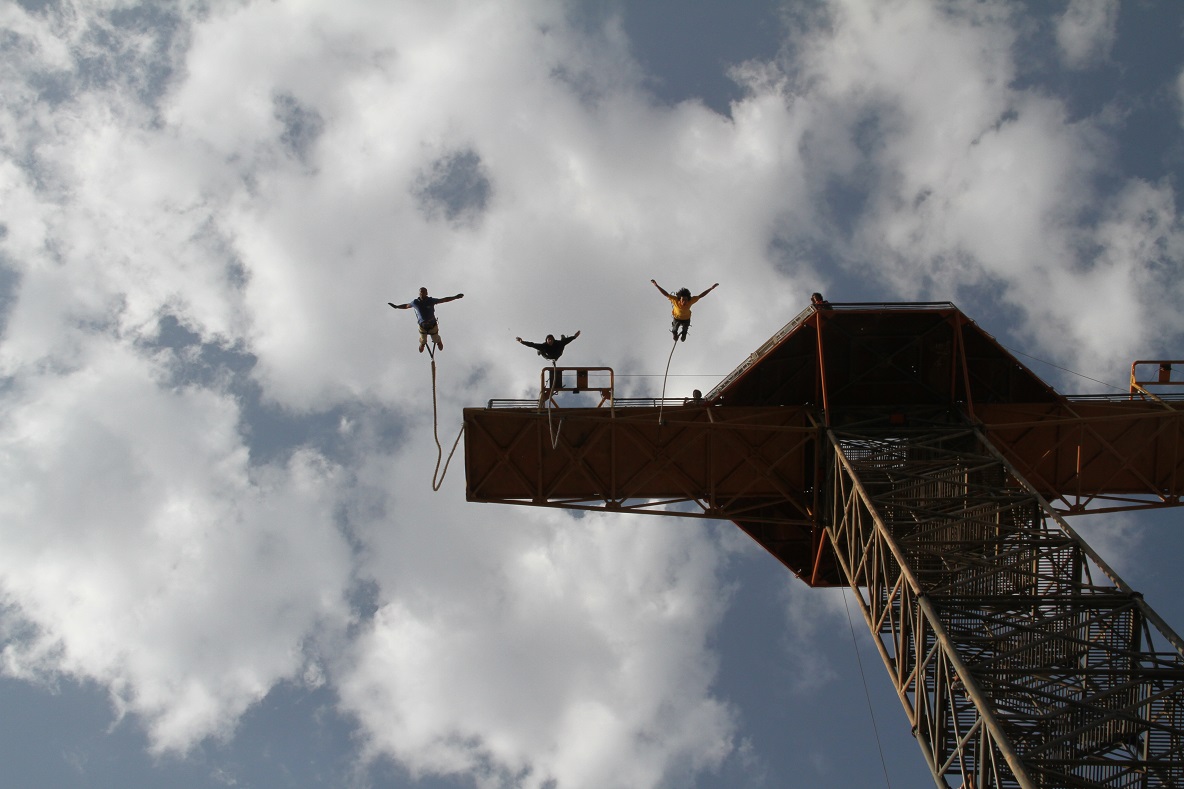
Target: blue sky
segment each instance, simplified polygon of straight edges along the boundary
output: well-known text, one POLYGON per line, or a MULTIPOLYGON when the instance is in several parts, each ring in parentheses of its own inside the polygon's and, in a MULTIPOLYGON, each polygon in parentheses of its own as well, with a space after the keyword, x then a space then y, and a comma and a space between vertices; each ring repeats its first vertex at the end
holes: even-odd
MULTIPOLYGON (((434 493, 431 380, 409 313, 389 310, 420 288, 465 299, 440 306, 439 435, 450 446, 464 407, 535 392, 541 360, 513 341, 582 331, 564 361, 614 367, 624 395, 658 395, 669 346, 667 303, 651 287, 720 287, 697 306, 689 339, 674 356, 668 394, 708 389, 822 291, 834 301, 950 300, 1062 392, 1124 391, 1131 360, 1179 357, 1184 344, 1180 187, 1184 166, 1184 6, 1173 2, 693 2, 368 2, 21 0, 0 7, 0 714, 0 753, 12 785, 100 787, 799 787, 884 785, 911 786, 930 781, 867 634, 850 629, 841 593, 807 589, 730 525, 467 504, 459 465, 434 493)), ((1167 510, 1073 522, 1172 625, 1184 626, 1178 590, 1179 514, 1167 510)))

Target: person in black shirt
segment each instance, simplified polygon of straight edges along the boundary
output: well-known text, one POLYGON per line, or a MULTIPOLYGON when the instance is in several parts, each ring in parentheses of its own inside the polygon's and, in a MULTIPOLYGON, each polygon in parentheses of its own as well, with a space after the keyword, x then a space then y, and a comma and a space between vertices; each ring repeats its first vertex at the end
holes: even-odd
POLYGON ((575 334, 569 337, 565 335, 558 340, 552 335, 548 335, 543 343, 537 343, 526 341, 519 337, 514 338, 519 343, 536 350, 539 355, 552 362, 558 361, 568 343, 579 337, 581 332, 577 330, 575 334))

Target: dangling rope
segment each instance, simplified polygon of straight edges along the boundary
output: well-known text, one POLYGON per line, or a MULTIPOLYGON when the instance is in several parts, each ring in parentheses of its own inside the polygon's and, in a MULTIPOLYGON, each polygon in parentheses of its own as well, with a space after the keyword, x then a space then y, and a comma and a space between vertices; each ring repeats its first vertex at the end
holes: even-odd
POLYGON ((885 758, 876 723, 872 703, 856 637, 851 614, 847 600, 847 596, 844 592, 843 599, 855 653, 861 675, 870 717, 883 771, 886 786, 891 789, 885 758))
POLYGON ((552 425, 552 412, 554 408, 553 395, 554 397, 554 389, 557 385, 556 378, 557 373, 556 360, 552 360, 552 374, 550 380, 550 392, 547 398, 548 427, 551 440, 551 445, 553 450, 557 448, 559 436, 563 423, 563 418, 560 419, 558 429, 555 429, 552 425))
POLYGON ((661 395, 659 411, 659 426, 662 426, 662 416, 664 405, 666 386, 671 362, 674 351, 678 346, 678 339, 676 335, 668 360, 663 378, 662 395, 661 395))
POLYGON ((553 450, 557 448, 560 435, 563 423, 563 417, 559 421, 558 429, 552 427, 552 417, 551 412, 555 409, 549 405, 547 408, 548 416, 548 422, 549 432, 551 436, 551 445, 553 450))
POLYGON ((437 389, 436 382, 436 366, 434 358, 434 349, 429 344, 429 353, 431 361, 433 419, 433 435, 438 451, 438 455, 432 481, 433 491, 438 491, 442 484, 451 460, 458 446, 464 431, 463 423, 447 459, 444 463, 444 470, 440 472, 440 465, 443 458, 442 447, 439 440, 438 431, 437 389))

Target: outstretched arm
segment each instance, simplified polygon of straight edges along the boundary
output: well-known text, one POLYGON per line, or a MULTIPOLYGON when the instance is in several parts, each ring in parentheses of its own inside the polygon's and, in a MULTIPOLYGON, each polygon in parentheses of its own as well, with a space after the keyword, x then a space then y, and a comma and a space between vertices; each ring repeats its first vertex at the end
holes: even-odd
POLYGON ((457 295, 441 298, 439 299, 437 303, 444 303, 452 301, 463 298, 464 294, 462 293, 455 294, 457 295))
POLYGON ((537 343, 524 340, 519 337, 515 337, 516 341, 525 346, 540 352, 548 347, 543 343, 537 343))
POLYGON ((698 296, 697 299, 701 299, 707 295, 719 285, 719 283, 715 283, 698 296))
POLYGON ((664 289, 653 279, 651 279, 651 283, 667 298, 671 298, 671 294, 664 289))
POLYGON ((397 305, 393 303, 388 302, 389 306, 396 309, 408 309, 412 306, 409 303, 405 304, 399 304, 397 305))

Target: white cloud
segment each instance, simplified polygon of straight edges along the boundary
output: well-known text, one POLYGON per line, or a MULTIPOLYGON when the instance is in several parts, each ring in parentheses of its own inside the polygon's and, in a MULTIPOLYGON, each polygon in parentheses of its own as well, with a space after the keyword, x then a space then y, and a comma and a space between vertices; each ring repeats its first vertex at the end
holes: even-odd
MULTIPOLYGON (((1105 125, 1089 118, 1072 122, 1056 99, 1015 90, 1013 7, 997 3, 833 2, 829 23, 794 37, 777 63, 747 63, 733 72, 749 91, 725 119, 693 101, 669 108, 651 100, 618 25, 577 33, 554 3, 229 3, 189 9, 161 39, 109 21, 93 2, 32 15, 9 3, 0 16, 14 43, 0 68, 0 255, 18 280, 0 344, 3 389, 0 585, 10 619, 33 626, 32 637, 8 630, 5 670, 23 677, 66 673, 106 684, 120 710, 143 717, 157 748, 180 750, 231 731, 240 714, 278 682, 321 671, 358 721, 371 755, 392 755, 412 770, 571 786, 660 786, 721 764, 742 722, 713 689, 717 655, 710 639, 727 603, 720 563, 727 550, 689 526, 464 504, 458 462, 439 493, 431 492, 431 373, 408 313, 389 310, 425 284, 437 295, 467 294, 438 310, 447 348, 437 359, 440 439, 449 448, 463 406, 534 394, 541 360, 512 340, 583 330, 563 361, 616 367, 622 393, 657 395, 669 348, 668 304, 651 286, 721 287, 697 306, 690 340, 674 354, 669 394, 708 387, 801 308, 812 290, 882 291, 884 298, 947 298, 993 288, 988 304, 1020 309, 1023 331, 1047 348, 1111 363, 1166 332, 1178 335, 1180 220, 1169 185, 1130 180, 1103 194, 1093 183, 1112 163, 1105 125), (297 436, 270 436, 295 449, 264 466, 250 455, 258 407, 296 423, 307 414, 341 423, 336 452, 297 436), (485 181, 486 193, 454 216, 425 184, 459 153, 485 181), (252 365, 177 386, 177 365, 212 348, 252 365), (352 636, 347 598, 359 580, 373 581, 378 613, 352 636), (161 317, 172 316, 195 339, 179 360, 160 345, 161 317), (396 413, 398 428, 371 429, 396 413)), ((1114 20, 1074 27, 1080 57, 1104 57, 1114 20)), ((812 682, 826 681, 826 668, 808 648, 790 654, 812 682)), ((808 635, 815 618, 789 624, 808 635)))
MULTIPOLYGON (((637 352, 637 326, 654 327, 642 343, 657 348, 666 308, 646 282, 651 277, 700 289, 718 280, 725 265, 735 268, 731 299, 756 291, 772 291, 787 304, 812 288, 775 288, 777 277, 765 266, 767 233, 801 196, 791 170, 794 136, 778 95, 757 96, 738 109, 735 124, 692 104, 670 109, 652 107, 628 82, 604 82, 618 52, 593 54, 546 13, 537 12, 550 27, 529 26, 511 14, 477 29, 465 18, 431 19, 429 36, 411 35, 403 28, 389 41, 381 24, 355 31, 364 50, 392 49, 378 59, 335 59, 336 49, 303 27, 288 40, 315 38, 320 69, 332 71, 337 93, 322 95, 297 82, 284 86, 323 118, 324 128, 311 157, 312 174, 274 151, 278 128, 265 109, 250 104, 242 118, 227 124, 207 122, 204 108, 234 105, 242 80, 204 79, 206 61, 225 65, 227 41, 252 40, 247 34, 200 33, 187 62, 193 75, 167 102, 166 114, 184 136, 211 127, 253 152, 243 166, 253 181, 250 195, 227 179, 218 221, 251 275, 244 295, 251 319, 250 342, 267 395, 295 408, 315 408, 344 395, 374 395, 373 371, 389 365, 390 345, 413 333, 406 315, 383 310, 383 301, 408 301, 421 283, 440 295, 467 291, 467 301, 440 308, 449 355, 465 368, 505 354, 523 360, 511 337, 585 329, 580 348, 603 357, 637 352), (491 182, 491 203, 474 224, 457 228, 421 212, 412 187, 436 159, 456 151, 473 151, 491 182), (456 63, 482 62, 480 71, 457 73, 456 63), (503 107, 489 104, 493 96, 506 98, 503 107), (589 88, 584 74, 599 80, 589 88)), ((706 341, 747 339, 762 314, 719 309, 713 322, 696 322, 696 333, 706 341)), ((284 47, 269 74, 300 70, 282 58, 309 59, 299 48, 284 47)), ((381 382, 383 398, 404 396, 394 380, 381 382)), ((768 333, 779 326, 774 319, 755 330, 768 333)))
MULTIPOLYGON (((388 596, 339 681, 344 705, 365 724, 371 752, 392 754, 416 773, 474 773, 485 786, 514 775, 526 786, 639 786, 661 785, 664 776, 715 767, 732 750, 733 713, 709 692, 717 666, 705 643, 727 604, 718 591, 719 552, 695 525, 663 521, 656 523, 590 515, 583 518, 444 504, 450 516, 432 524, 430 534, 414 527, 392 531, 376 520, 368 534, 373 550, 369 567, 388 596)), ((398 510, 421 511, 415 500, 428 495, 409 490, 398 510)))
POLYGON ((1117 0, 1071 0, 1063 15, 1057 20, 1056 37, 1062 61, 1069 68, 1087 68, 1108 58, 1115 39, 1120 6, 1117 0))
POLYGON ((1015 38, 1007 15, 992 5, 958 6, 956 12, 939 11, 929 4, 896 2, 870 8, 860 3, 835 3, 833 27, 805 44, 797 105, 808 105, 815 116, 819 171, 812 176, 821 195, 832 178, 865 195, 861 215, 849 236, 828 225, 844 255, 905 298, 958 298, 960 293, 984 290, 1019 309, 1027 324, 1011 327, 1038 345, 1034 349, 1108 379, 1122 380, 1121 367, 1167 331, 1178 332, 1181 324, 1171 309, 1157 308, 1151 322, 1144 310, 1164 293, 1178 299, 1179 283, 1166 274, 1184 239, 1170 188, 1131 180, 1115 193, 1095 186, 1114 166, 1106 123, 1101 117, 1072 121, 1057 99, 1013 88, 1014 66, 1008 55, 1015 38))
POLYGON ((35 630, 32 640, 11 642, 3 649, 6 669, 17 676, 50 677, 59 672, 106 685, 120 708, 147 717, 155 747, 182 750, 203 737, 228 735, 238 716, 279 680, 299 678, 308 662, 319 662, 317 643, 341 633, 349 618, 344 596, 351 581, 349 548, 332 522, 337 470, 310 453, 298 453, 282 468, 250 468, 237 432, 238 409, 232 400, 207 390, 161 388, 158 368, 124 348, 87 340, 76 371, 23 376, 16 390, 8 392, 0 425, 0 461, 3 465, 1 586, 6 604, 35 630))
MULTIPOLYGON (((317 11, 253 3, 217 9, 193 27, 184 62, 153 111, 118 89, 81 93, 41 128, 36 171, 13 165, 7 191, 27 216, 3 242, 21 280, 1 349, 6 371, 30 393, 10 400, 6 465, 39 471, 11 476, 6 522, 48 541, 14 552, 0 575, 12 612, 39 634, 7 645, 7 670, 22 677, 67 673, 109 686, 118 709, 143 719, 157 749, 185 750, 206 737, 228 736, 240 714, 282 679, 296 681, 322 661, 375 753, 393 754, 413 770, 555 777, 562 785, 648 785, 717 765, 732 747, 733 712, 711 693, 716 661, 706 642, 723 609, 713 543, 666 526, 604 525, 592 517, 555 532, 553 516, 522 532, 517 514, 486 515, 456 501, 457 466, 440 494, 431 494, 430 386, 428 360, 415 354, 412 322, 383 303, 408 300, 420 284, 468 298, 439 309, 448 349, 440 358, 440 434, 449 444, 460 407, 532 387, 539 365, 511 337, 580 328, 583 359, 665 345, 668 307, 646 280, 681 277, 698 289, 710 284, 727 246, 698 219, 722 200, 710 183, 727 177, 728 222, 764 230, 776 209, 778 134, 751 105, 738 138, 730 124, 698 107, 656 110, 630 87, 629 67, 603 68, 617 56, 580 43, 543 7, 504 16, 411 5, 380 13, 369 3, 317 11), (411 432, 407 445, 384 445, 361 429, 351 441, 350 466, 334 466, 310 448, 268 468, 250 464, 239 420, 247 413, 216 373, 207 388, 171 389, 171 356, 157 349, 159 317, 173 315, 198 343, 251 355, 263 402, 288 414, 354 406, 403 409, 411 432), (412 188, 434 160, 458 150, 475 151, 492 184, 492 202, 475 222, 457 228, 420 210, 412 188), (358 574, 374 577, 381 609, 344 658, 335 651, 352 616, 344 603, 358 574), (285 143, 285 109, 296 106, 320 129, 299 151, 285 143), (80 487, 70 513, 54 509, 51 480, 80 487), (357 565, 340 530, 339 511, 361 555, 357 565)), ((693 371, 728 313, 721 298, 716 320, 704 302, 694 330, 701 347, 681 353, 693 371)), ((745 257, 762 260, 760 232, 745 257)))

